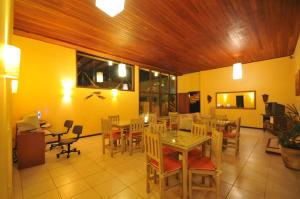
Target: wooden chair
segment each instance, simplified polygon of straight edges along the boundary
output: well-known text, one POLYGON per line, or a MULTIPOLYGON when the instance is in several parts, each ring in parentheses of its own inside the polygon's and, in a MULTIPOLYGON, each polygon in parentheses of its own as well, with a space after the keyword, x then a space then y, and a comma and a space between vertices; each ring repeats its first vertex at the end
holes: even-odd
POLYGON ((120 121, 119 116, 120 115, 112 115, 108 116, 108 118, 111 122, 111 124, 119 124, 119 119, 120 121))
POLYGON ((103 134, 102 145, 103 154, 105 154, 105 149, 107 148, 110 152, 112 158, 115 151, 117 151, 115 152, 122 151, 118 149, 121 147, 122 150, 122 138, 122 137, 120 132, 115 132, 113 131, 111 121, 108 119, 101 119, 101 125, 103 134), (108 140, 108 145, 105 144, 106 140, 108 140), (120 146, 119 147, 118 145, 118 141, 119 143, 120 146))
MULTIPOLYGON (((198 136, 206 136, 207 134, 207 126, 204 124, 197 124, 193 123, 192 125, 191 134, 198 136)), ((198 157, 202 156, 202 153, 206 151, 204 149, 205 145, 204 144, 200 147, 194 148, 193 150, 189 151, 188 157, 191 158, 195 157, 193 156, 198 156, 198 157)))
POLYGON ((166 178, 172 175, 179 174, 181 175, 179 182, 181 183, 182 177, 182 165, 180 161, 170 158, 167 157, 162 155, 162 146, 159 133, 154 133, 149 130, 145 132, 144 140, 145 144, 146 160, 147 169, 146 188, 147 193, 150 193, 150 184, 156 184, 157 178, 159 182, 159 186, 160 198, 164 198, 164 192, 166 188, 165 178, 166 178), (150 171, 154 170, 154 172, 150 171))
POLYGON ((237 156, 239 152, 239 148, 240 130, 241 119, 240 117, 236 120, 235 125, 237 126, 233 127, 229 126, 223 133, 224 141, 223 147, 226 148, 234 148, 235 150, 235 155, 237 156))
POLYGON ((133 144, 135 143, 136 148, 140 148, 143 152, 144 148, 143 144, 144 128, 144 121, 141 119, 132 119, 130 122, 129 134, 128 138, 129 146, 130 155, 132 155, 133 149, 133 144))
POLYGON ((219 132, 214 129, 213 128, 212 136, 212 140, 210 157, 196 157, 192 159, 189 159, 189 197, 192 198, 192 190, 198 190, 215 191, 216 193, 216 198, 219 199, 220 197, 220 187, 221 179, 220 181, 221 169, 221 164, 222 146, 223 136, 222 132, 219 132), (203 181, 202 179, 202 183, 196 184, 198 185, 193 184, 193 177, 195 176, 197 175, 203 178, 208 178, 209 180, 209 184, 206 184, 204 179, 203 181))
POLYGON ((150 113, 149 112, 148 117, 149 124, 156 124, 157 122, 157 115, 154 113, 150 113))
POLYGON ((179 126, 179 117, 178 113, 169 113, 169 129, 172 130, 178 130, 179 126))
POLYGON ((214 117, 215 119, 220 120, 227 120, 227 115, 217 115, 217 113, 214 117))

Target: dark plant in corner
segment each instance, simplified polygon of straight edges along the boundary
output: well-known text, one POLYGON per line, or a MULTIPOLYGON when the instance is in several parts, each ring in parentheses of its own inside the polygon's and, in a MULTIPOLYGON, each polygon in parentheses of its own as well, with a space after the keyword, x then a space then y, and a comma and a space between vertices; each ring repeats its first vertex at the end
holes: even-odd
POLYGON ((300 149, 300 143, 299 139, 300 133, 300 115, 295 105, 288 105, 290 104, 286 105, 286 113, 285 115, 287 119, 287 130, 285 130, 280 134, 279 139, 279 143, 283 146, 289 148, 300 149), (297 139, 298 137, 298 141, 297 139))
POLYGON ((279 142, 281 146, 281 155, 284 163, 286 167, 293 169, 300 170, 300 116, 298 111, 295 105, 286 105, 286 115, 285 115, 287 119, 287 130, 284 130, 279 136, 279 142))
POLYGON ((298 149, 300 150, 300 141, 298 136, 300 136, 300 123, 297 123, 292 129, 284 131, 279 137, 279 142, 281 145, 282 146, 287 148, 298 149))

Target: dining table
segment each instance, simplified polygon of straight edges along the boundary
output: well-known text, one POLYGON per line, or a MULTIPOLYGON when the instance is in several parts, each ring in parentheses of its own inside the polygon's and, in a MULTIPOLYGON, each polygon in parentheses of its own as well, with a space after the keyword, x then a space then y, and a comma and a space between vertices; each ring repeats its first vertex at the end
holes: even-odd
POLYGON ((166 133, 161 133, 161 139, 162 145, 170 147, 175 150, 181 153, 182 155, 182 173, 183 177, 182 181, 183 181, 182 185, 183 191, 183 198, 186 199, 188 198, 188 152, 201 145, 202 145, 211 139, 211 137, 209 136, 200 136, 192 135, 190 132, 178 130, 171 130, 169 131, 164 132, 166 133))
MULTIPOLYGON (((117 123, 113 123, 112 126, 113 127, 120 129, 122 138, 122 154, 126 149, 125 136, 128 131, 129 133, 130 124, 130 120, 121 120, 117 123)), ((149 126, 149 124, 145 123, 144 126, 145 127, 149 126)))

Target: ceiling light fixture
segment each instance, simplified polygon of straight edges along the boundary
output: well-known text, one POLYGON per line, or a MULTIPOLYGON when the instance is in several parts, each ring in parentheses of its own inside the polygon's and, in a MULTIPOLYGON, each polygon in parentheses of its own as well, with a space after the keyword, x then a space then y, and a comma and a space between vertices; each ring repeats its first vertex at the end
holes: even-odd
POLYGON ((97 7, 111 17, 113 17, 115 16, 124 10, 124 8, 125 0, 96 0, 96 7, 97 7))
POLYGON ((119 77, 126 77, 126 65, 122 63, 121 62, 118 66, 118 73, 119 77))
POLYGON ((242 79, 242 63, 237 63, 233 64, 233 79, 235 80, 242 79))

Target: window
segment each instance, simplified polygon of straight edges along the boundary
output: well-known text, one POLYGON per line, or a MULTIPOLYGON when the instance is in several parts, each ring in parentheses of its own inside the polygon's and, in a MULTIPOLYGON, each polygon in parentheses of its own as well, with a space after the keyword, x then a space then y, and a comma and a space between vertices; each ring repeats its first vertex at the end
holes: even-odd
POLYGON ((140 92, 139 101, 139 110, 140 114, 147 113, 151 112, 161 116, 168 115, 169 112, 176 112, 177 108, 177 99, 176 95, 177 91, 176 76, 164 73, 161 73, 157 71, 148 70, 144 69, 139 69, 139 85, 140 89, 139 94, 140 92))
POLYGON ((98 57, 78 52, 77 51, 76 61, 77 59, 77 86, 79 87, 94 88, 111 89, 115 88, 121 90, 134 90, 133 79, 133 73, 134 67, 131 65, 119 62, 98 57))

